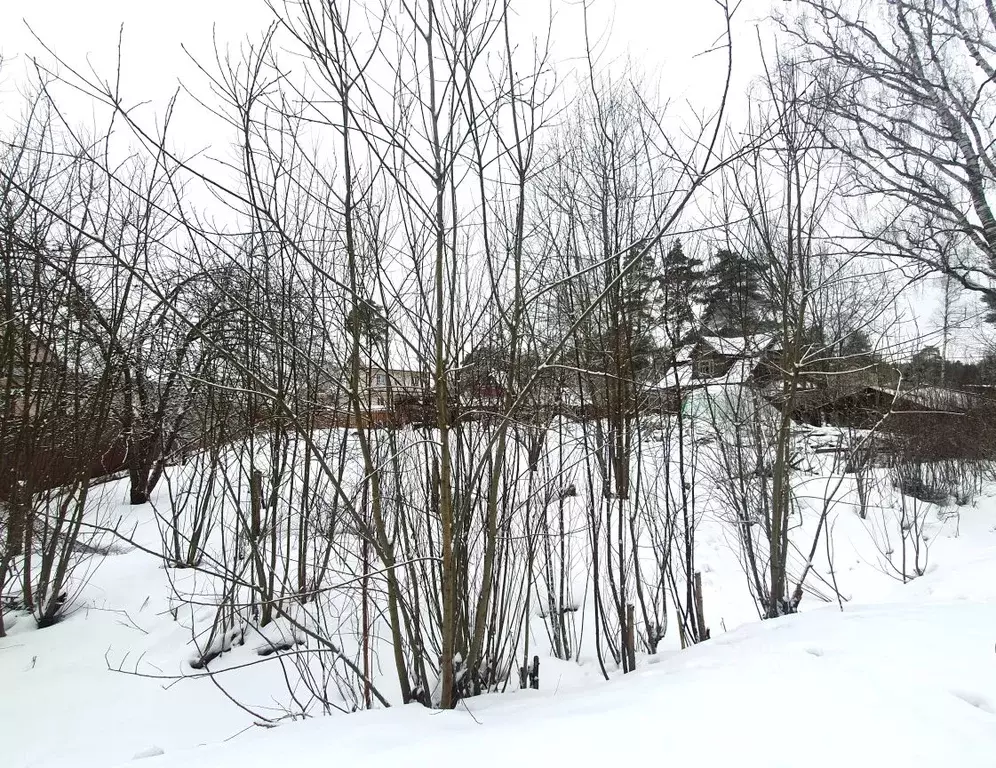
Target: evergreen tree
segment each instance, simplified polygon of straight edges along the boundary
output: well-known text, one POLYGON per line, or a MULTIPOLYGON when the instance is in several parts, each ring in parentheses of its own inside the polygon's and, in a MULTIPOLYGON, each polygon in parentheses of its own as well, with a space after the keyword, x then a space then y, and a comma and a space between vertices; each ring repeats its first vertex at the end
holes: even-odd
POLYGON ((388 324, 383 311, 377 303, 359 297, 346 316, 345 329, 351 335, 355 332, 360 338, 373 348, 383 345, 387 338, 388 324))
POLYGON ((650 369, 661 353, 661 343, 655 332, 659 326, 658 310, 660 288, 663 280, 652 248, 640 255, 646 248, 646 241, 639 241, 628 249, 623 265, 628 266, 634 258, 639 260, 625 276, 620 294, 621 302, 620 312, 621 330, 625 339, 625 349, 629 359, 629 368, 632 375, 636 376, 650 369))
POLYGON ((628 380, 642 379, 663 356, 662 339, 659 333, 659 297, 662 278, 652 249, 640 256, 647 244, 643 241, 637 241, 607 267, 606 282, 618 280, 614 288, 582 327, 578 345, 573 354, 578 364, 589 370, 628 380), (621 279, 617 278, 624 269, 627 273, 621 279))
POLYGON ((703 321, 707 329, 713 333, 726 336, 747 335, 763 331, 771 326, 769 307, 770 302, 764 294, 762 286, 764 267, 758 260, 725 248, 717 251, 714 262, 706 273, 706 288, 704 296, 705 310, 703 321))
POLYGON ((943 357, 937 347, 933 345, 926 345, 913 355, 909 363, 906 367, 906 374, 912 385, 931 385, 940 384, 944 363, 943 357))
POLYGON ((705 276, 700 259, 687 256, 684 251, 680 240, 676 240, 665 257, 661 281, 662 323, 672 345, 677 346, 685 342, 691 334, 695 319, 693 306, 702 300, 705 276))
POLYGON ((996 351, 987 351, 978 365, 979 372, 978 377, 979 383, 987 385, 996 385, 996 351))
POLYGON ((801 339, 801 358, 805 363, 806 370, 812 372, 856 372, 862 369, 869 369, 879 361, 873 350, 867 333, 859 329, 848 333, 836 333, 829 336, 821 322, 816 322, 806 328, 801 339))

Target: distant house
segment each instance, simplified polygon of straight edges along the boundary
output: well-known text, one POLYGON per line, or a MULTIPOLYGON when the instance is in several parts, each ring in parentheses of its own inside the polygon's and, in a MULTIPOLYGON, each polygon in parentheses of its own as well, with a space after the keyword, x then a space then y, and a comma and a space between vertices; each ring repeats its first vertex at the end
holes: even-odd
POLYGON ((771 334, 756 334, 748 336, 725 337, 721 336, 700 336, 692 345, 688 355, 692 367, 691 378, 697 381, 720 380, 726 383, 744 383, 753 378, 762 364, 769 360, 772 354, 779 351, 775 336, 771 334))
MULTIPOLYGON (((793 397, 791 414, 794 420, 815 426, 828 426, 866 430, 874 428, 903 444, 904 455, 920 460, 996 458, 996 398, 990 394, 931 386, 904 389, 868 383, 859 377, 841 376, 828 386, 804 389, 793 397)), ((784 406, 775 396, 771 402, 777 406, 784 406)))
POLYGON ((44 384, 53 370, 57 370, 59 363, 57 355, 45 342, 25 327, 18 325, 9 325, 5 333, 0 332, 0 340, 7 336, 5 340, 9 345, 7 350, 0 350, 9 354, 0 355, 0 391, 8 400, 4 407, 10 417, 36 416, 39 400, 37 389, 44 384))
MULTIPOLYGON (((843 375, 821 386, 806 386, 795 392, 790 406, 792 419, 815 427, 830 426, 864 429, 870 429, 894 409, 909 412, 917 408, 915 402, 904 395, 899 397, 894 390, 867 382, 859 378, 843 375)), ((773 404, 784 410, 786 404, 780 391, 773 389, 766 394, 773 404)))
POLYGON ((692 357, 694 346, 689 345, 676 351, 666 364, 663 376, 657 381, 647 383, 642 389, 641 397, 645 411, 662 414, 676 414, 680 412, 683 398, 693 385, 694 367, 692 357))
POLYGON ((127 455, 126 441, 116 420, 87 411, 92 402, 87 394, 88 380, 65 369, 54 350, 43 340, 24 327, 6 326, 4 348, 0 358, 0 500, 9 499, 15 488, 25 488, 32 492, 59 487, 83 477, 92 480, 104 477, 120 470, 126 465, 127 455))
POLYGON ((421 398, 430 392, 429 377, 425 371, 403 368, 387 368, 377 365, 371 365, 361 373, 362 380, 361 400, 368 404, 371 410, 382 409, 391 410, 400 401, 414 397, 421 398))
MULTIPOLYGON (((426 371, 407 367, 390 367, 363 360, 360 367, 357 391, 360 416, 360 425, 371 426, 405 423, 413 418, 419 410, 424 409, 432 400, 431 378, 426 371)), ((328 422, 334 426, 356 426, 355 403, 350 399, 352 374, 348 368, 341 368, 331 379, 321 400, 322 409, 328 422)))
POLYGON ((691 338, 688 343, 672 352, 669 359, 659 362, 656 370, 664 369, 657 379, 643 383, 638 389, 639 413, 667 415, 687 412, 686 407, 697 391, 716 385, 741 385, 752 381, 764 368, 770 356, 777 348, 773 336, 765 334, 745 337, 726 337, 706 335, 691 338))
POLYGON ((772 358, 781 349, 771 333, 736 337, 700 336, 675 352, 662 377, 656 382, 645 387, 644 399, 648 410, 665 413, 678 413, 685 398, 696 389, 716 385, 765 384, 773 375, 772 358))

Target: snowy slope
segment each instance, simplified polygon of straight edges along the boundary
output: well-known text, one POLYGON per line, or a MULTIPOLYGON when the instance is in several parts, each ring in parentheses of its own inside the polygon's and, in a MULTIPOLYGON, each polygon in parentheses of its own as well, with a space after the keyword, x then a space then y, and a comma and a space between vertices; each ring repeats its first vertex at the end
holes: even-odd
MULTIPOLYGON (((969 507, 927 509, 930 556, 925 575, 904 585, 888 572, 881 550, 881 518, 859 519, 850 503, 841 502, 832 517, 832 567, 846 601, 843 609, 807 596, 801 615, 758 623, 733 543, 719 520, 706 515, 696 541, 706 589, 705 607, 714 640, 685 651, 673 650, 673 636, 660 656, 639 658, 640 672, 604 682, 590 656, 579 664, 541 659, 541 690, 475 698, 455 712, 430 712, 417 706, 285 723, 275 730, 252 727, 258 719, 280 717, 288 702, 281 657, 260 662, 253 639, 218 661, 224 691, 209 678, 173 679, 190 674, 191 628, 213 613, 210 605, 179 604, 170 592, 198 595, 195 573, 168 571, 155 553, 160 533, 151 507, 128 508, 125 483, 106 489, 135 539, 154 552, 121 546, 102 558, 81 596, 81 609, 57 626, 37 631, 29 618, 20 618, 0 645, 0 765, 11 768, 127 765, 139 755, 151 766, 363 765, 424 765, 443 756, 477 765, 576 763, 587 766, 604 760, 740 766, 902 765, 907 766, 996 766, 996 497, 983 494, 969 507)), ((543 655, 541 624, 537 619, 535 649, 543 655)))
POLYGON ((191 768, 356 765, 368 766, 429 765, 441 760, 479 766, 594 765, 649 763, 714 766, 996 766, 996 605, 968 601, 956 604, 913 604, 821 611, 743 628, 684 652, 677 653, 629 677, 558 694, 549 671, 546 690, 480 698, 455 712, 430 712, 418 706, 291 724, 272 732, 256 732, 229 743, 169 754, 146 763, 151 768, 191 768))

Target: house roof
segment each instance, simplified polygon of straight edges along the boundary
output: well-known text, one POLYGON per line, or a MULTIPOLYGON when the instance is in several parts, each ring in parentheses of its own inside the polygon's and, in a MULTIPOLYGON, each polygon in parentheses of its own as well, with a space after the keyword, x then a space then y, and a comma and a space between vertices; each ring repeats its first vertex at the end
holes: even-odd
MULTIPOLYGON (((936 386, 919 386, 908 389, 900 389, 898 396, 925 408, 933 410, 947 410, 961 412, 977 407, 986 403, 996 403, 996 399, 991 396, 936 386)), ((892 396, 896 395, 895 389, 878 387, 878 389, 892 396)))
POLYGON ((689 387, 696 378, 694 365, 697 349, 701 350, 702 345, 723 357, 734 358, 734 363, 727 371, 712 378, 699 380, 697 384, 704 386, 712 384, 739 384, 750 380, 758 363, 758 358, 775 346, 776 337, 771 334, 754 334, 756 335, 734 337, 700 336, 696 344, 688 345, 676 351, 673 365, 668 368, 661 379, 656 385, 657 390, 680 387, 689 387))
POLYGON ((677 363, 669 368, 667 370, 661 379, 654 387, 656 389, 666 389, 690 386, 693 378, 693 366, 689 361, 680 359, 677 363))
POLYGON ((738 357, 759 356, 773 347, 776 337, 772 334, 756 334, 747 336, 726 337, 716 336, 700 336, 700 341, 718 354, 727 357, 738 357))
POLYGON ((758 361, 753 358, 748 357, 736 361, 726 373, 706 381, 707 383, 720 384, 744 384, 751 380, 758 365, 758 361))
POLYGON ((657 383, 655 388, 660 389, 702 387, 717 385, 726 385, 743 384, 751 380, 758 363, 757 358, 749 356, 735 361, 727 371, 710 378, 697 378, 693 364, 689 362, 677 364, 668 369, 661 380, 657 383))
MULTIPOLYGON (((802 389, 796 392, 793 397, 794 408, 827 407, 841 399, 874 392, 895 401, 897 411, 923 410, 936 412, 943 411, 962 413, 987 404, 996 405, 996 398, 976 393, 934 386, 923 386, 906 389, 883 386, 865 381, 856 381, 843 378, 831 380, 829 385, 802 389)), ((771 392, 769 398, 779 400, 778 392, 771 392)))

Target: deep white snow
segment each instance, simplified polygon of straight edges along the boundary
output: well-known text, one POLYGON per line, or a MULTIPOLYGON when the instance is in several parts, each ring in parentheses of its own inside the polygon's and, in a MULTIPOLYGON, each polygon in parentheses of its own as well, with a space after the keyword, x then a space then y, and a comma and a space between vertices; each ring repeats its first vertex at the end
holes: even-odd
MULTIPOLYGON (((0 640, 0 764, 6 768, 132 765, 185 768, 361 765, 367 768, 457 763, 477 766, 588 765, 806 766, 996 766, 996 498, 984 494, 967 507, 930 510, 926 527, 931 553, 925 574, 905 585, 889 574, 877 542, 889 520, 881 510, 862 521, 847 502, 835 510, 831 528, 834 571, 846 601, 843 607, 806 597, 802 614, 768 622, 755 621, 733 545, 718 521, 704 521, 697 538, 706 588, 705 609, 715 639, 682 652, 670 645, 657 657, 640 657, 638 673, 604 682, 590 657, 580 664, 541 659, 541 691, 516 691, 471 699, 454 712, 432 712, 417 705, 258 727, 258 719, 280 717, 287 695, 280 657, 261 663, 255 652, 265 639, 251 637, 220 664, 224 689, 189 669, 191 627, 210 607, 180 604, 170 599, 166 572, 157 556, 123 546, 98 561, 75 614, 54 627, 38 631, 28 617, 15 617, 8 639, 0 640)), ((154 546, 158 531, 151 507, 132 509, 124 505, 125 483, 107 489, 141 542, 154 546)), ((194 591, 193 573, 173 573, 182 593, 186 579, 194 591)))

